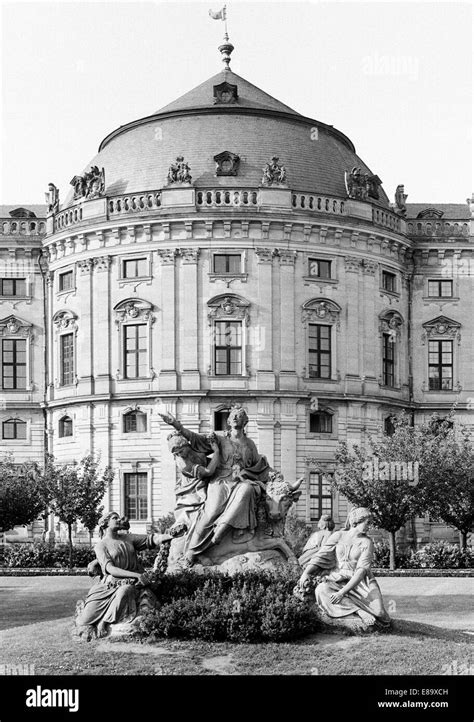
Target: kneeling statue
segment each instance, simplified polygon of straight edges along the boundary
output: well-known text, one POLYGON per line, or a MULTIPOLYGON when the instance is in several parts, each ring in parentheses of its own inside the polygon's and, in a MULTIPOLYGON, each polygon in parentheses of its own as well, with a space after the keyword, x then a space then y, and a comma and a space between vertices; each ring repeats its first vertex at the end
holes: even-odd
POLYGON ((150 587, 153 579, 145 572, 137 553, 146 549, 156 548, 172 540, 172 536, 168 534, 151 534, 147 535, 127 534, 120 534, 127 526, 117 512, 110 512, 102 517, 99 523, 99 534, 102 540, 94 547, 101 574, 89 591, 85 600, 79 601, 76 609, 75 630, 76 635, 89 640, 95 637, 106 637, 110 630, 110 625, 124 624, 123 631, 132 631, 133 625, 137 625, 139 618, 147 611, 156 607, 157 599, 150 587))
POLYGON ((345 529, 333 533, 314 554, 306 567, 295 589, 295 594, 301 598, 312 596, 313 577, 318 581, 314 592, 318 613, 322 621, 329 625, 365 630, 373 628, 388 628, 392 622, 384 607, 382 595, 378 584, 371 571, 373 556, 373 540, 366 534, 371 518, 371 512, 365 508, 355 508, 350 512, 345 529))

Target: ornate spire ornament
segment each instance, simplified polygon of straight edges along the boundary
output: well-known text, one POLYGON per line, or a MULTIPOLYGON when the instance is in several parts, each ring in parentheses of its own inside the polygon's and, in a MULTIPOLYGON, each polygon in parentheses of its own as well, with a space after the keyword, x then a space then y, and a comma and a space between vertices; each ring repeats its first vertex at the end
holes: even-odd
POLYGON ((225 25, 224 43, 218 48, 222 55, 222 60, 225 64, 225 70, 231 70, 230 67, 231 54, 235 48, 229 40, 227 25, 226 5, 224 5, 222 9, 218 11, 209 10, 209 14, 212 19, 224 21, 225 25))

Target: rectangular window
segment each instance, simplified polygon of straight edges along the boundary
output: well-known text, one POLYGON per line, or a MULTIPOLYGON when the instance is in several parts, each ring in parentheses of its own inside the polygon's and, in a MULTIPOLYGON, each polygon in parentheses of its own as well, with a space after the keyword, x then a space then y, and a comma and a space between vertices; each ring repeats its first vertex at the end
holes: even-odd
POLYGON ((322 514, 329 514, 332 516, 333 510, 333 506, 331 480, 331 474, 314 473, 310 473, 310 518, 311 522, 315 522, 319 520, 322 514))
POLYGON ((139 258, 137 259, 123 260, 123 278, 127 278, 144 277, 149 275, 148 264, 147 258, 139 258))
POLYGON ((124 480, 125 514, 130 520, 143 521, 147 519, 148 506, 147 489, 147 473, 124 473, 124 480))
POLYGON ((442 297, 444 298, 453 296, 453 280, 428 280, 428 295, 432 297, 442 297))
POLYGON ((124 378, 133 378, 146 377, 148 372, 147 334, 148 332, 146 324, 139 324, 135 325, 128 325, 124 326, 124 378))
POLYGON ((382 289, 392 292, 396 292, 396 275, 390 272, 386 271, 382 271, 382 289))
POLYGON ((213 272, 220 274, 241 274, 241 269, 242 263, 241 258, 241 254, 214 254, 213 259, 213 272))
POLYGON ((429 341, 429 390, 453 390, 453 341, 440 341, 429 341))
POLYGON ((18 296, 22 297, 26 296, 26 280, 23 278, 10 278, 6 279, 0 279, 0 296, 18 296))
POLYGON ((4 390, 15 389, 26 389, 27 384, 26 375, 27 368, 26 357, 26 340, 18 339, 4 339, 2 342, 2 387, 4 390))
POLYGON ((394 373, 395 351, 395 343, 392 339, 391 335, 383 333, 383 386, 394 387, 394 373))
POLYGON ((309 324, 309 376, 315 378, 330 378, 331 374, 331 326, 315 324, 309 324))
POLYGON ((74 384, 75 367, 74 369, 74 337, 72 333, 68 334, 60 335, 60 384, 63 386, 74 384))
POLYGON ((74 282, 73 274, 73 270, 59 274, 59 291, 64 291, 73 289, 73 280, 74 282))
POLYGON ((332 433, 332 417, 330 413, 324 412, 315 412, 310 414, 310 433, 332 433))
POLYGON ((241 322, 217 321, 215 324, 215 375, 242 375, 242 326, 241 322))
POLYGON ((327 279, 331 278, 331 261, 316 259, 309 259, 309 275, 314 276, 321 278, 327 279))

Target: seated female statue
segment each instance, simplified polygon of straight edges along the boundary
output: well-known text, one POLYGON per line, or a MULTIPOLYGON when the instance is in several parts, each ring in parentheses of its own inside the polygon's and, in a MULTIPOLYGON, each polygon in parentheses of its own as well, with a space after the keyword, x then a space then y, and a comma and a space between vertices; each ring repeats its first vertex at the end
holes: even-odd
POLYGON ((151 580, 138 557, 138 552, 157 547, 173 538, 168 534, 153 534, 145 535, 129 534, 119 535, 122 528, 122 519, 118 513, 110 512, 102 517, 99 523, 99 534, 101 539, 94 549, 102 574, 90 589, 84 602, 78 602, 76 621, 76 631, 81 637, 84 633, 87 638, 106 636, 111 624, 136 622, 138 616, 147 610, 156 606, 157 599, 149 587, 151 580))
POLYGON ((315 591, 316 602, 322 619, 326 622, 369 629, 373 625, 384 627, 390 626, 390 619, 384 607, 383 600, 379 586, 371 571, 371 565, 373 558, 373 543, 366 533, 371 517, 370 510, 363 508, 355 508, 350 512, 345 529, 333 533, 321 548, 315 552, 300 578, 296 591, 299 595, 305 591, 312 577, 319 574, 322 578, 315 591))

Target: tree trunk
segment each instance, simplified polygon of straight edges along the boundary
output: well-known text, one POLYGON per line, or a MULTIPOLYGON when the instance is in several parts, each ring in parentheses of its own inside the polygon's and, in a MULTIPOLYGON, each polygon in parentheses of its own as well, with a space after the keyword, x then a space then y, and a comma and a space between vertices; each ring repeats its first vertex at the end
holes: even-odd
POLYGON ((88 532, 89 530, 89 540, 90 548, 92 548, 92 532, 89 528, 88 532))
POLYGON ((468 533, 467 531, 459 530, 460 546, 460 548, 462 551, 466 549, 467 545, 467 539, 468 533))
POLYGON ((395 557, 395 550, 396 546, 395 537, 395 532, 390 530, 389 535, 390 557, 390 563, 389 561, 390 570, 395 570, 396 566, 395 557))
POLYGON ((68 531, 69 553, 69 567, 72 568, 73 566, 73 554, 72 533, 72 524, 68 523, 68 531))

